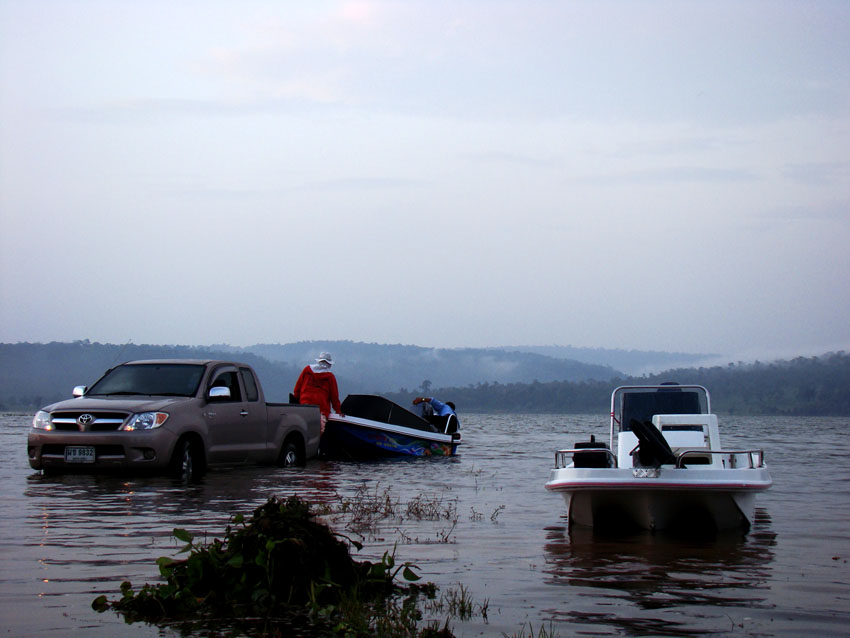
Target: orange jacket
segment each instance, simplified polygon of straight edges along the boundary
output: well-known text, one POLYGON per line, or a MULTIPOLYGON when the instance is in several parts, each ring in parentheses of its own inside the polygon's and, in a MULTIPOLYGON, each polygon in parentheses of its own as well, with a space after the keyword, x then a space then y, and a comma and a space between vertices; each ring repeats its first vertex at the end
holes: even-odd
POLYGON ((342 414, 337 383, 334 374, 328 371, 316 372, 310 366, 306 366, 301 373, 296 383, 293 393, 297 401, 301 404, 313 404, 318 405, 322 414, 327 417, 332 406, 335 412, 342 414))

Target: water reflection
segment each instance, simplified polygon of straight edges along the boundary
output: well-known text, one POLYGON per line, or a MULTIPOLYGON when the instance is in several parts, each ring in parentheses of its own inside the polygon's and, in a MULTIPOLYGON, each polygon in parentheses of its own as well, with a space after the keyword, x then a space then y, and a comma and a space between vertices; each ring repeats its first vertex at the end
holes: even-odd
MULTIPOLYGON (((23 495, 28 504, 25 515, 30 534, 26 545, 49 547, 54 557, 57 550, 99 546, 105 537, 114 538, 113 547, 102 550, 93 566, 103 558, 122 561, 150 560, 149 548, 168 546, 161 539, 171 539, 174 528, 181 527, 193 532, 219 534, 236 514, 248 515, 272 496, 284 498, 296 494, 317 506, 328 505, 332 511, 338 506, 342 495, 351 495, 362 484, 393 486, 394 499, 402 497, 408 484, 419 490, 429 486, 423 479, 433 472, 442 475, 436 464, 421 460, 365 464, 313 461, 302 468, 255 467, 233 468, 209 473, 197 482, 187 484, 171 478, 154 476, 126 477, 111 475, 45 475, 34 473, 27 475, 23 495)), ((75 553, 74 561, 79 561, 79 553, 75 553)))
POLYGON ((568 596, 575 597, 566 608, 549 610, 552 619, 601 627, 618 628, 630 635, 698 635, 724 632, 714 620, 708 625, 698 622, 722 608, 768 609, 773 606, 768 602, 776 536, 771 530, 771 518, 762 510, 757 510, 754 525, 749 534, 738 532, 714 533, 703 538, 683 537, 672 534, 646 531, 625 536, 601 535, 588 528, 551 527, 547 529, 545 546, 547 583, 568 587, 568 596))
POLYGON ((148 516, 154 510, 159 518, 171 514, 181 518, 186 512, 203 510, 227 514, 235 508, 244 513, 246 504, 265 501, 269 496, 298 491, 320 501, 333 491, 332 468, 322 467, 328 465, 316 463, 312 467, 296 469, 264 468, 237 468, 209 474, 199 481, 188 484, 165 477, 137 477, 125 478, 108 475, 45 475, 33 474, 27 477, 27 485, 23 495, 36 501, 45 500, 44 506, 55 516, 69 515, 75 517, 81 512, 95 509, 98 516, 148 516), (61 500, 55 502, 50 496, 61 492, 61 500))

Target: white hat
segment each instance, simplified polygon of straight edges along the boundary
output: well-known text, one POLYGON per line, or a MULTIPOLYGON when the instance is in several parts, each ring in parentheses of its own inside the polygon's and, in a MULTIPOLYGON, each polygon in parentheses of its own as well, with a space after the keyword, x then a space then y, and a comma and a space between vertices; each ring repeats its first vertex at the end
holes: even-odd
POLYGON ((321 362, 323 361, 332 366, 333 362, 331 354, 327 352, 322 352, 316 360, 317 362, 321 362))

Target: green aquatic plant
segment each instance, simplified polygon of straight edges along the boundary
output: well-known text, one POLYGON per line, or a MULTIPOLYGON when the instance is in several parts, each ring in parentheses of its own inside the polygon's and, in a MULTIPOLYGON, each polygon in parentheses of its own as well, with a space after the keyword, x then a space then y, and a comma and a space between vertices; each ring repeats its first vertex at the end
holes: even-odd
POLYGON ((456 588, 452 588, 440 593, 439 597, 434 596, 424 605, 427 611, 437 614, 446 614, 464 621, 480 616, 486 621, 488 617, 489 599, 482 604, 476 603, 470 595, 467 587, 460 583, 456 588))
POLYGON ((308 503, 294 496, 282 501, 274 497, 254 511, 249 520, 238 514, 226 528, 223 538, 200 544, 186 529, 174 529, 174 537, 184 544, 179 553, 187 553, 188 557, 180 560, 164 557, 156 560, 164 582, 144 585, 136 591, 128 581, 120 584, 121 598, 111 601, 100 595, 91 605, 98 611, 114 610, 124 615, 128 622, 143 621, 167 624, 185 620, 238 619, 256 621, 283 618, 303 624, 305 619, 326 631, 347 636, 451 636, 447 618, 442 628, 432 620, 419 630, 424 602, 435 598, 437 587, 431 583, 419 584, 414 564, 396 561, 395 550, 385 552, 380 562, 356 561, 350 556, 350 547, 361 548, 359 543, 334 532, 326 525, 317 521, 308 503))

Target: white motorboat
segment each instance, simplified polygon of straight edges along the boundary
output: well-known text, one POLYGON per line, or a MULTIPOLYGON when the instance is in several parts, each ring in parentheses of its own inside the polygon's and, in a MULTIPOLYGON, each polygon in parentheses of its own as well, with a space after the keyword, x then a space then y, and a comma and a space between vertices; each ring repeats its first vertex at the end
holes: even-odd
POLYGON ((769 488, 772 483, 761 449, 722 449, 716 415, 711 413, 709 392, 702 386, 665 384, 654 386, 620 386, 612 393, 609 443, 593 440, 576 443, 574 448, 558 450, 546 489, 563 495, 567 506, 569 524, 620 529, 630 526, 654 530, 675 528, 724 529, 751 526, 754 516, 756 494, 769 488))

